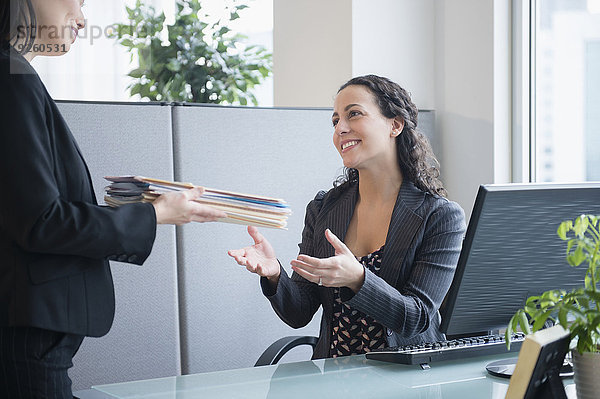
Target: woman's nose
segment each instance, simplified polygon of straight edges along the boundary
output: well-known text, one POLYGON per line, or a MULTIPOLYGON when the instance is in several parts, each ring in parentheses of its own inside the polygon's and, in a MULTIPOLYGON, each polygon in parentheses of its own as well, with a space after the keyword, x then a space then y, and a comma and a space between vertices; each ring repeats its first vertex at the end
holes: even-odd
POLYGON ((336 125, 335 128, 335 133, 340 135, 344 133, 348 132, 348 125, 344 122, 340 120, 336 125))
POLYGON ((79 14, 76 19, 75 21, 79 30, 85 28, 85 17, 81 9, 80 8, 79 14))

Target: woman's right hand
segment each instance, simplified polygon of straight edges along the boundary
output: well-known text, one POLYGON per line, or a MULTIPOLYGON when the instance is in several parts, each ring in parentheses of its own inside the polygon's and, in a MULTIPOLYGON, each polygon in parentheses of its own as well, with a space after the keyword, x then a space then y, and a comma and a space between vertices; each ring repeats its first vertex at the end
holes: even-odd
POLYGON ((165 193, 159 196, 152 204, 155 208, 157 224, 165 224, 182 225, 193 221, 198 222, 210 222, 227 216, 225 212, 218 210, 206 205, 200 204, 194 201, 202 196, 204 189, 201 187, 197 187, 188 190, 165 193))
POLYGON ((245 266, 247 270, 258 275, 266 278, 273 282, 277 282, 280 274, 280 265, 277 259, 274 251, 271 245, 259 231, 256 227, 248 226, 248 232, 254 241, 254 245, 235 250, 229 250, 228 253, 240 266, 245 266))

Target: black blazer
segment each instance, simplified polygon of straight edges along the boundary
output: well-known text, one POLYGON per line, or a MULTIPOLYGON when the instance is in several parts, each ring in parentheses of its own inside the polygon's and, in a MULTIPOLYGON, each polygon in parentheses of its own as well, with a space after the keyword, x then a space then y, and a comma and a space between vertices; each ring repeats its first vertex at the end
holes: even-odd
MULTIPOLYGON (((435 341, 445 338, 439 330, 440 319, 438 310, 451 284, 461 248, 463 236, 466 229, 463 210, 456 203, 421 191, 412 182, 404 181, 400 189, 392 215, 387 235, 379 277, 366 268, 364 284, 356 295, 346 287, 341 287, 340 298, 350 306, 374 318, 387 329, 387 342, 389 346, 435 341)), ((332 288, 320 287, 306 280, 295 272, 290 279, 283 269, 275 293, 270 290, 266 279, 261 279, 262 289, 280 318, 292 327, 299 328, 308 324, 319 307, 323 306, 319 339, 312 358, 321 358, 329 356, 334 296, 332 288)), ((334 249, 325 238, 324 233, 327 227, 343 241, 358 198, 358 182, 344 184, 325 193, 321 191, 307 207, 300 253, 320 258, 334 256, 334 249)))
POLYGON ((81 335, 100 336, 107 333, 112 323, 115 308, 113 285, 108 259, 140 264, 149 256, 155 238, 156 220, 152 204, 127 205, 117 209, 98 206, 86 164, 68 127, 35 71, 24 58, 5 44, 0 53, 0 326, 29 326, 81 335))

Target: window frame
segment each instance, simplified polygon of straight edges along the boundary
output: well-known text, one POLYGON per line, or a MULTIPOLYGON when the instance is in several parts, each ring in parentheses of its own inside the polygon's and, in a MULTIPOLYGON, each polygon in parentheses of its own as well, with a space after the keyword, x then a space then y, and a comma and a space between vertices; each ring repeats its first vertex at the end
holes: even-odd
POLYGON ((517 183, 527 183, 536 181, 535 120, 535 74, 536 58, 535 43, 536 0, 512 0, 512 130, 511 181, 517 183))

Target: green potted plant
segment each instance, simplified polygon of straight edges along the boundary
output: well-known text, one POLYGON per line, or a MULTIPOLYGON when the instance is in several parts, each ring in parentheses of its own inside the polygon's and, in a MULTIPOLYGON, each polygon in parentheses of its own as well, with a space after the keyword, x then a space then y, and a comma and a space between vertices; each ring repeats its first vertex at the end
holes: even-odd
POLYGON ((264 47, 244 44, 245 36, 233 32, 227 25, 232 21, 239 18, 239 12, 249 6, 234 1, 224 5, 228 17, 210 23, 208 15, 203 13, 200 0, 176 0, 177 9, 174 24, 165 26, 165 15, 161 11, 159 15, 152 6, 147 5, 141 0, 137 0, 134 8, 126 7, 129 20, 127 24, 117 23, 111 36, 131 53, 132 62, 137 60, 138 65, 128 74, 133 80, 129 87, 132 96, 137 94, 153 101, 173 101, 246 105, 250 103, 258 105, 252 89, 272 73, 272 55, 264 47))
POLYGON ((567 241, 566 260, 573 267, 586 263, 588 267, 581 287, 568 291, 557 289, 547 291, 538 296, 529 297, 523 309, 518 310, 511 319, 506 331, 506 342, 510 346, 510 337, 519 327, 527 334, 542 329, 547 322, 558 323, 570 332, 573 363, 578 399, 597 398, 600 392, 600 290, 598 286, 600 259, 600 239, 599 224, 600 216, 582 215, 575 219, 562 222, 558 228, 557 233, 562 240, 567 241))

